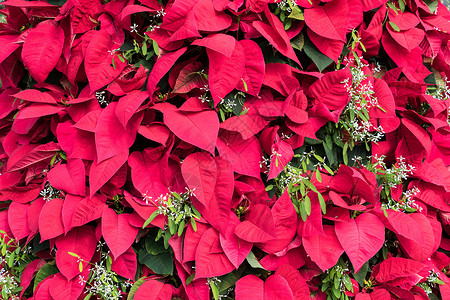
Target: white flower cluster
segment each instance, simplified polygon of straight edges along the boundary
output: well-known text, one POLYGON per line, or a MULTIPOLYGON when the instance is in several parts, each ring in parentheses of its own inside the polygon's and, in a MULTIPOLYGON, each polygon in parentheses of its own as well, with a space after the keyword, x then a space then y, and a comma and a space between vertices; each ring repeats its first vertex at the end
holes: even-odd
POLYGON ((375 155, 371 157, 376 160, 375 161, 372 166, 376 169, 377 172, 384 174, 387 179, 388 179, 386 184, 391 187, 393 187, 401 183, 414 173, 415 167, 405 162, 405 158, 401 156, 396 159, 396 162, 390 169, 383 160, 387 157, 383 155, 379 156, 375 155))
POLYGON ((186 187, 186 192, 179 194, 178 193, 169 191, 169 193, 160 196, 154 200, 145 193, 143 195, 145 200, 147 204, 151 201, 157 206, 157 213, 168 217, 168 219, 176 223, 190 218, 196 216, 190 204, 190 197, 195 196, 194 189, 190 189, 186 187))
MULTIPOLYGON (((120 286, 117 279, 117 274, 106 267, 106 263, 109 256, 109 253, 102 253, 101 258, 99 262, 94 264, 90 274, 90 278, 89 280, 90 286, 86 287, 87 292, 99 296, 103 299, 108 300, 116 300, 122 298, 120 290, 120 286)), ((80 284, 84 284, 86 281, 81 275, 79 278, 80 284)))
POLYGON ((41 190, 39 195, 46 201, 48 202, 49 201, 56 198, 59 198, 60 194, 60 191, 50 185, 51 184, 47 181, 44 187, 45 188, 41 190))
POLYGON ((290 13, 292 12, 291 5, 294 6, 298 5, 297 4, 295 0, 282 0, 282 1, 277 3, 278 8, 280 8, 282 10, 288 12, 286 13, 290 13))
POLYGON ((435 272, 434 270, 430 270, 429 272, 429 276, 426 278, 426 282, 419 283, 418 286, 420 287, 424 290, 427 295, 430 295, 432 292, 432 288, 436 288, 436 285, 439 284, 444 284, 444 282, 439 279, 439 272, 435 272))
MULTIPOLYGON (((355 142, 379 142, 384 135, 384 129, 380 126, 374 126, 369 120, 369 109, 376 107, 382 109, 375 94, 374 88, 372 82, 368 80, 366 80, 369 75, 365 74, 363 69, 370 66, 367 64, 360 63, 356 66, 353 66, 348 58, 344 58, 344 62, 349 66, 352 76, 350 84, 350 78, 345 79, 343 82, 350 96, 350 100, 342 113, 341 122, 345 124, 345 128, 355 142)), ((357 61, 362 61, 359 57, 357 61)))
POLYGON ((105 96, 105 91, 99 91, 101 92, 96 92, 95 95, 97 99, 99 104, 102 105, 108 105, 108 103, 105 96))
POLYGON ((436 99, 441 100, 445 100, 450 99, 450 80, 449 82, 448 78, 444 77, 443 80, 443 84, 437 84, 436 86, 436 90, 432 92, 431 92, 427 89, 426 93, 430 95, 436 99))
POLYGON ((9 273, 4 267, 0 271, 0 280, 1 294, 4 300, 5 299, 17 300, 20 298, 16 295, 18 294, 19 284, 14 276, 9 273))

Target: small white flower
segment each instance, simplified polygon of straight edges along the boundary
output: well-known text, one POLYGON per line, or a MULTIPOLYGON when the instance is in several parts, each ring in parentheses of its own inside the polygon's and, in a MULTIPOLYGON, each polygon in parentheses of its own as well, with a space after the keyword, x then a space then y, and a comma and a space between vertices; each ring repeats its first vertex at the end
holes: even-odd
POLYGON ((131 33, 135 32, 136 33, 137 33, 137 29, 138 25, 134 23, 131 27, 130 25, 131 33))

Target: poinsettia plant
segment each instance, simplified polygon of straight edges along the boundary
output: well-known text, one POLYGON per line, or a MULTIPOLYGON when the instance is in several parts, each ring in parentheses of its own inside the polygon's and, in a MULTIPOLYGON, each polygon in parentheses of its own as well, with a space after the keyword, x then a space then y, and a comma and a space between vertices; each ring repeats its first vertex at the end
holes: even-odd
POLYGON ((2 299, 352 299, 449 299, 450 291, 450 80, 450 11, 437 0, 45 0, 41 1, 7 0, 0 3, 0 252, 0 290, 2 299))

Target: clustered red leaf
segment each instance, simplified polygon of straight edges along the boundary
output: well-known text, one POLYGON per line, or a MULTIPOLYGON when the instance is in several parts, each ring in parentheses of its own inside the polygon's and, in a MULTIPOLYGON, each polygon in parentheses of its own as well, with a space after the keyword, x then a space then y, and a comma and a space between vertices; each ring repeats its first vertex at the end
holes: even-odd
POLYGON ((436 299, 449 297, 450 233, 450 80, 450 12, 440 1, 332 0, 175 0, 101 1, 97 0, 39 1, 7 0, 0 5, 0 206, 1 265, 0 290, 4 299, 38 299, 115 299, 109 293, 130 299, 436 299), (11 290, 4 282, 14 274, 22 290, 11 290), (20 260, 17 249, 28 259, 17 275, 14 260, 20 260))

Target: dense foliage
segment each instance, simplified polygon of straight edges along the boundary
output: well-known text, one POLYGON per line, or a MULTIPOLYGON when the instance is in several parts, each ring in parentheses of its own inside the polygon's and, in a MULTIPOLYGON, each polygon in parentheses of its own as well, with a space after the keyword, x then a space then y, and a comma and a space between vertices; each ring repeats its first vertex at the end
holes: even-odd
POLYGON ((0 44, 0 239, 1 259, 0 284, 2 299, 310 299, 450 299, 450 99, 450 12, 437 0, 182 0, 57 0, 39 1, 9 0, 1 3, 0 44))

